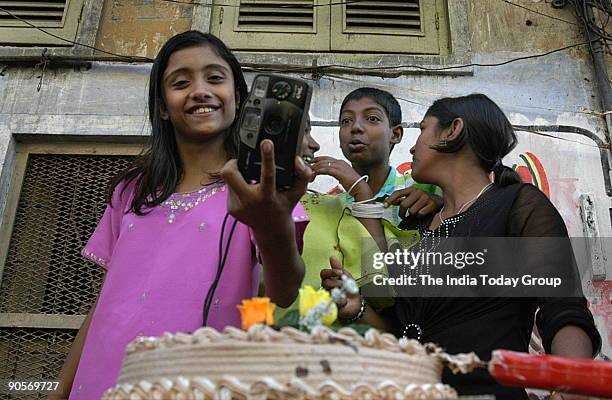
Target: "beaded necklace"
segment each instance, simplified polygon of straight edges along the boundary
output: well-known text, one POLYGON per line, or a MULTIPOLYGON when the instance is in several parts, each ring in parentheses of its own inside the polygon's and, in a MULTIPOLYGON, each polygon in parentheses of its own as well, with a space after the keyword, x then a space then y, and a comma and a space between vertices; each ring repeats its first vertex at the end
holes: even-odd
MULTIPOLYGON (((471 204, 477 200, 493 183, 494 182, 490 182, 490 183, 483 187, 481 191, 472 199, 462 205, 459 209, 455 215, 461 214, 461 213, 467 205, 471 204)), ((443 223, 445 219, 442 219, 442 214, 444 210, 445 206, 444 204, 438 214, 439 219, 441 224, 443 223)))
MULTIPOLYGON (((416 246, 418 252, 424 254, 428 252, 434 252, 442 242, 442 238, 446 238, 450 237, 455 229, 458 222, 466 215, 461 213, 467 206, 476 202, 485 191, 492 186, 493 181, 482 188, 476 197, 465 203, 460 207, 458 212, 454 215, 444 219, 441 216, 444 209, 444 205, 438 214, 440 221, 440 225, 435 229, 431 230, 424 226, 419 231, 421 235, 421 239, 416 246)), ((419 340, 422 338, 423 331, 421 326, 415 322, 411 322, 404 326, 403 333, 403 337, 408 338, 411 331, 415 331, 413 337, 419 340)), ((429 275, 429 264, 425 262, 425 271, 423 271, 423 265, 418 265, 418 274, 425 274, 429 275)), ((404 272, 405 274, 405 265, 404 272)))

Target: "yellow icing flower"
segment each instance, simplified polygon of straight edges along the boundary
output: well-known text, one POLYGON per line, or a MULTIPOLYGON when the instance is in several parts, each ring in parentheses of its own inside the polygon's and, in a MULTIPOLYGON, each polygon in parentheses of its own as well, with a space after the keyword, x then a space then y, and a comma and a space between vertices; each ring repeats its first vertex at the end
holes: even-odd
POLYGON ((248 330, 253 325, 260 323, 264 323, 271 326, 274 323, 273 314, 276 305, 270 302, 270 298, 264 297, 256 297, 250 300, 242 300, 242 305, 237 306, 241 314, 242 328, 244 330, 248 330))
POLYGON ((332 325, 337 318, 337 305, 333 302, 329 292, 321 288, 317 292, 310 286, 305 286, 299 290, 299 312, 301 317, 305 317, 309 310, 316 305, 325 301, 331 304, 329 313, 321 317, 321 322, 328 326, 332 325))

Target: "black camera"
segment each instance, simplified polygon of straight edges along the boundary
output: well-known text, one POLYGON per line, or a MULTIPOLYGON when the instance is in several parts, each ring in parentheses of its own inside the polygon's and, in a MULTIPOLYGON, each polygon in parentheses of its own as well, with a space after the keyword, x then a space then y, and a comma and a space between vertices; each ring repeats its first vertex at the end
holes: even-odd
POLYGON ((247 181, 259 181, 261 168, 261 161, 260 144, 262 140, 269 139, 274 143, 276 172, 276 184, 278 189, 286 189, 292 187, 295 180, 294 164, 296 155, 300 150, 302 141, 312 93, 312 88, 303 80, 270 74, 259 74, 254 79, 251 91, 240 115, 239 126, 240 144, 238 162, 239 169, 247 181))

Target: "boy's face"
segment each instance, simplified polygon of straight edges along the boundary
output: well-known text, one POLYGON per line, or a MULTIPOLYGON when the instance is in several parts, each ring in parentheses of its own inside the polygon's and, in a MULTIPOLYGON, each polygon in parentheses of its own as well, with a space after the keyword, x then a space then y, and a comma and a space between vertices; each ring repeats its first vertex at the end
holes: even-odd
POLYGON ((364 97, 357 100, 353 100, 346 103, 340 114, 340 146, 344 155, 354 166, 369 167, 381 164, 388 164, 390 152, 392 145, 400 142, 404 131, 400 125, 391 128, 388 116, 384 108, 371 98, 364 97))

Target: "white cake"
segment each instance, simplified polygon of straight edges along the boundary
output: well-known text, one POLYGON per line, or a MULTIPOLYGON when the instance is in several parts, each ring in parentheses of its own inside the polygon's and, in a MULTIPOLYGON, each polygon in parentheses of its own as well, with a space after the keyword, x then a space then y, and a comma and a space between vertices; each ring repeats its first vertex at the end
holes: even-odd
MULTIPOLYGON (((450 357, 433 346, 424 346, 413 340, 398 340, 390 334, 381 334, 372 328, 363 338, 352 329, 344 328, 337 332, 325 327, 317 327, 309 334, 287 327, 278 331, 263 325, 255 325, 247 332, 234 328, 227 328, 221 333, 211 328, 202 328, 192 334, 169 334, 156 338, 140 338, 129 345, 117 385, 106 392, 104 399, 368 399, 450 399, 458 397, 455 390, 440 381, 444 361, 450 357)), ((454 365, 463 371, 473 360, 472 354, 454 358, 454 365)))

